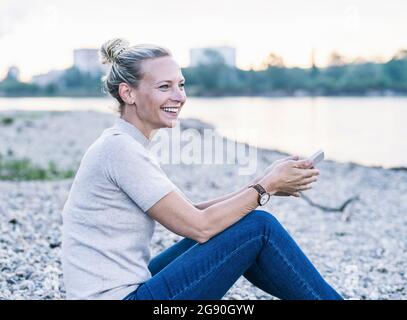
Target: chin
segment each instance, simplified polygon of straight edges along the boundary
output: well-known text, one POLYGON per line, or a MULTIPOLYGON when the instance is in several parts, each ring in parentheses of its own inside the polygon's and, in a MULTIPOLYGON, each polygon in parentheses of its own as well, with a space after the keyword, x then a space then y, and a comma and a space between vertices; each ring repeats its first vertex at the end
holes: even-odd
POLYGON ((175 120, 168 120, 164 121, 161 127, 164 128, 172 128, 176 127, 177 124, 179 120, 177 119, 173 119, 175 120))

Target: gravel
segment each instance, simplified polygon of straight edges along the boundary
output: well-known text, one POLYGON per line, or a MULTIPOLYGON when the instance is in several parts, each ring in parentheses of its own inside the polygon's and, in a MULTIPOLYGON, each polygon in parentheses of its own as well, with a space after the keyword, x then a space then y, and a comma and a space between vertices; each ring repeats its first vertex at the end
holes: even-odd
MULTIPOLYGON (((318 182, 305 195, 315 204, 326 207, 339 207, 349 198, 359 196, 341 211, 325 211, 311 204, 304 198, 273 197, 265 209, 274 214, 297 242, 327 281, 347 299, 407 299, 407 174, 406 170, 393 170, 329 161, 325 161, 319 166, 321 173, 318 182)), ((0 181, 0 299, 65 299, 60 259, 61 237, 61 211, 72 183, 72 179, 56 181, 0 181)), ((103 129, 109 127, 114 121, 114 115, 94 112, 19 112, 9 111, 0 113, 0 117, 11 116, 14 120, 11 125, 0 124, 0 155, 10 154, 19 159, 25 157, 37 164, 46 167, 49 161, 54 161, 60 169, 76 169, 86 149, 99 135, 103 129)), ((233 191, 247 182, 252 177, 238 175, 238 165, 225 164, 213 165, 173 165, 163 164, 163 168, 178 187, 195 203, 233 191)), ((241 277, 225 295, 224 300, 257 299, 276 299, 241 277)), ((182 238, 169 231, 157 222, 151 250, 153 256, 182 238)), ((275 160, 288 155, 278 151, 258 149, 257 156, 258 173, 275 160)), ((210 126, 193 119, 186 119, 181 121, 181 129, 194 128, 199 131, 210 126)))

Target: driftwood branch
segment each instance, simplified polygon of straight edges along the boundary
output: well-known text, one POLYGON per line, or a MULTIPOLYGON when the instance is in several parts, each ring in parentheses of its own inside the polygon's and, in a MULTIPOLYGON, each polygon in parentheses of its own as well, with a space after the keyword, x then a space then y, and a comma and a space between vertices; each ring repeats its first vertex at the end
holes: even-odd
POLYGON ((305 200, 307 202, 312 206, 316 207, 324 211, 333 212, 343 212, 348 205, 352 202, 358 200, 359 200, 359 196, 355 196, 348 199, 339 207, 335 208, 331 207, 327 207, 322 205, 317 204, 314 202, 308 197, 303 194, 305 193, 300 192, 301 194, 301 198, 305 200))

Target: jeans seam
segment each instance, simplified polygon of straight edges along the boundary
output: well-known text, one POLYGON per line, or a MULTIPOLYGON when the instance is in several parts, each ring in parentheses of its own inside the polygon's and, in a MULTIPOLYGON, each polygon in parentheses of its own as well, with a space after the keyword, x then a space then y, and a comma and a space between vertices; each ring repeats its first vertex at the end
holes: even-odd
POLYGON ((182 293, 196 284, 204 278, 214 270, 218 268, 221 265, 231 256, 239 249, 247 244, 256 240, 259 238, 263 237, 263 235, 259 235, 261 236, 256 236, 256 237, 249 240, 248 240, 235 249, 221 260, 218 264, 213 267, 207 272, 198 279, 196 280, 186 287, 181 291, 174 295, 174 296, 169 300, 174 299, 182 293))
POLYGON ((322 298, 316 293, 305 279, 295 270, 293 265, 290 263, 286 257, 274 243, 272 240, 268 239, 267 242, 271 244, 271 245, 277 252, 282 258, 286 265, 290 267, 291 269, 300 280, 302 283, 313 296, 320 300, 322 300, 322 298))
MULTIPOLYGON (((264 272, 263 275, 274 287, 277 291, 280 291, 280 293, 284 291, 280 286, 275 283, 273 279, 269 278, 264 272)), ((254 261, 254 266, 260 270, 261 270, 261 268, 259 264, 257 262, 257 258, 255 262, 254 261)), ((279 296, 273 295, 277 297, 279 296)))

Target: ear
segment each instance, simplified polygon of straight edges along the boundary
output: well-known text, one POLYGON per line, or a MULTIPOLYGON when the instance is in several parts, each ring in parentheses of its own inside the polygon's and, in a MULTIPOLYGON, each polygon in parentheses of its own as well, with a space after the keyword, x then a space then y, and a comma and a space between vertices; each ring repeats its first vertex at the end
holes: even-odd
POLYGON ((135 94, 133 88, 132 88, 126 83, 120 83, 119 86, 118 92, 121 98, 126 104, 131 105, 135 103, 135 94))

